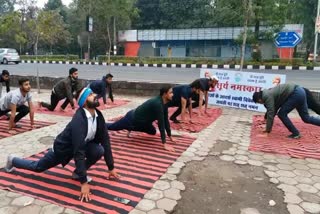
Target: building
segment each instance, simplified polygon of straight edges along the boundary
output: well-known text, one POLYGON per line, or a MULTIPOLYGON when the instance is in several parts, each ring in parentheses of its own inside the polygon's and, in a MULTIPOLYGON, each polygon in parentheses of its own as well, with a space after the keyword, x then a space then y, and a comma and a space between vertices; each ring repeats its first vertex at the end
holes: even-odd
MULTIPOLYGON (((120 31, 118 34, 118 41, 123 44, 125 56, 158 57, 203 57, 217 59, 228 59, 239 58, 241 53, 241 45, 235 41, 239 39, 243 29, 242 27, 226 27, 222 28, 206 28, 184 29, 167 29, 145 30, 132 30, 120 31)), ((260 40, 262 57, 266 59, 278 58, 278 51, 273 41, 266 41, 260 40)), ((288 24, 290 25, 285 25, 282 31, 296 31, 302 38, 303 32, 303 25, 295 24, 288 24)), ((245 57, 248 59, 251 58, 252 47, 247 44, 245 57)), ((266 27, 261 27, 260 30, 263 31, 269 29, 266 27)), ((253 26, 249 30, 254 31, 253 26)))

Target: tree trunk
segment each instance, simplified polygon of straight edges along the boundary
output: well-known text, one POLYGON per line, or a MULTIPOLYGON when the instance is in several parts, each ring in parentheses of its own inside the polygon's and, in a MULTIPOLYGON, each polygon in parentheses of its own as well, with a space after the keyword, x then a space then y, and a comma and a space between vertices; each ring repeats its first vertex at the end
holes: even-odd
POLYGON ((110 26, 108 22, 107 25, 107 33, 109 42, 108 51, 108 61, 107 72, 110 73, 110 67, 108 66, 111 66, 111 59, 110 55, 111 51, 111 39, 110 30, 110 26))

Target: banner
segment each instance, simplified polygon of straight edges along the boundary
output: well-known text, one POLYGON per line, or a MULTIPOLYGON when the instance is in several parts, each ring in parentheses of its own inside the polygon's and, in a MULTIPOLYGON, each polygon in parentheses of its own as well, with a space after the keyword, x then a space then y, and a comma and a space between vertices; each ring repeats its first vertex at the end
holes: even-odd
POLYGON ((286 75, 272 74, 261 73, 245 72, 217 69, 200 69, 200 77, 203 78, 206 76, 210 76, 215 75, 219 78, 219 82, 213 90, 209 92, 209 104, 225 106, 230 107, 250 110, 262 112, 265 112, 266 110, 264 106, 260 104, 256 104, 252 101, 252 97, 253 93, 265 89, 271 88, 280 83, 285 83, 286 79, 286 75))

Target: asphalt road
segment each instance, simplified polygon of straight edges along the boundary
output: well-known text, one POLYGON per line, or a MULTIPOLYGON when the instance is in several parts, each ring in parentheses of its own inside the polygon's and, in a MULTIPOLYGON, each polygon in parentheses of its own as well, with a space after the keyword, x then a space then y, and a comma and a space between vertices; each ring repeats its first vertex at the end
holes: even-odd
MULTIPOLYGON (((189 83, 200 76, 199 75, 200 69, 192 68, 163 68, 141 67, 109 67, 98 65, 75 65, 53 64, 38 64, 39 76, 60 77, 64 77, 68 75, 68 70, 73 66, 79 69, 79 77, 83 79, 88 79, 92 80, 99 79, 107 73, 107 69, 110 69, 112 74, 114 74, 114 80, 153 82, 185 83, 189 83)), ((276 70, 245 70, 251 72, 272 73, 283 74, 287 75, 287 82, 291 83, 295 83, 314 90, 320 90, 320 71, 276 70)), ((37 70, 36 64, 23 64, 16 65, 12 64, 8 65, 0 65, 0 70, 7 69, 10 73, 15 75, 36 76, 37 70)))

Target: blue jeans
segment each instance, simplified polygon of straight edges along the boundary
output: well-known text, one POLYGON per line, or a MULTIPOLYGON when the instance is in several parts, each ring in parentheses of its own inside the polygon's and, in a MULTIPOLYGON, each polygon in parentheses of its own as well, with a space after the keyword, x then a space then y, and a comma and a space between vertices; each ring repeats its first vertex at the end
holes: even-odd
MULTIPOLYGON (((15 157, 12 162, 13 166, 17 168, 24 169, 36 172, 42 172, 46 170, 56 166, 60 164, 62 160, 59 159, 52 149, 50 149, 40 160, 36 161, 28 160, 20 158, 15 157)), ((100 144, 92 143, 88 142, 86 148, 86 168, 88 169, 94 164, 102 157, 104 153, 104 149, 103 148, 100 144)))
POLYGON ((108 130, 117 131, 123 130, 134 131, 143 132, 151 135, 155 135, 156 134, 156 130, 152 123, 143 123, 135 122, 134 119, 134 110, 130 110, 125 116, 119 120, 113 123, 106 123, 106 126, 108 130))
POLYGON ((308 112, 308 108, 305 90, 301 87, 299 86, 294 89, 293 93, 289 96, 288 100, 282 105, 278 113, 278 116, 283 123, 287 128, 293 135, 299 135, 299 132, 293 124, 289 118, 288 115, 293 109, 297 109, 298 112, 302 120, 306 123, 312 124, 315 125, 320 126, 320 119, 315 117, 310 116, 308 112))

